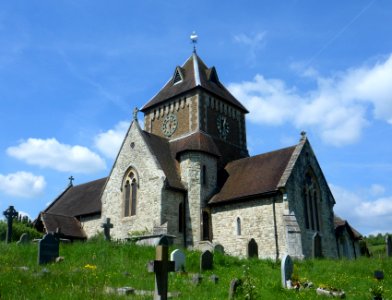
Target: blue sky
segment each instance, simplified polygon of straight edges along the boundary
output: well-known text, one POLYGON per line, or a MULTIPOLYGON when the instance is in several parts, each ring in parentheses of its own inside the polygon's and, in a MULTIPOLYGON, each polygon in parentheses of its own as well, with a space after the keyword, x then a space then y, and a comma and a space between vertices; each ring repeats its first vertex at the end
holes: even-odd
POLYGON ((113 163, 113 159, 132 117, 132 108, 142 106, 166 83, 177 65, 181 65, 191 55, 192 47, 189 37, 193 30, 199 35, 197 52, 207 65, 216 67, 220 79, 251 112, 247 117, 248 145, 251 154, 258 154, 298 143, 302 129, 306 132, 336 199, 335 212, 364 234, 392 231, 392 138, 392 4, 389 0, 315 1, 94 1, 87 0, 63 1, 10 1, 2 1, 0 13, 0 208, 2 212, 11 204, 34 219, 67 185, 69 176, 74 175, 76 184, 107 176, 113 163))

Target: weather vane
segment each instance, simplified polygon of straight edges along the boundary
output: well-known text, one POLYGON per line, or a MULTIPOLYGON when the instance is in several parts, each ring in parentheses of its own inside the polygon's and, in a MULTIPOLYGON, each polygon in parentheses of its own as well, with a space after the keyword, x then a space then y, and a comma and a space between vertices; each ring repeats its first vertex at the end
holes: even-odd
POLYGON ((196 45, 198 38, 198 36, 194 30, 190 36, 191 41, 193 44, 193 50, 195 54, 196 52, 196 45))

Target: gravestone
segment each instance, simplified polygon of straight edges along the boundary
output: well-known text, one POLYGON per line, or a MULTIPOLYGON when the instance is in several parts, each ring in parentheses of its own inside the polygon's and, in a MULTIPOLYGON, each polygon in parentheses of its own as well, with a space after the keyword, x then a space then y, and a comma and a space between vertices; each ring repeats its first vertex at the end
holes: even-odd
POLYGON ((283 258, 281 262, 281 272, 282 286, 283 288, 287 288, 287 281, 291 279, 293 271, 293 264, 292 260, 290 256, 286 254, 283 258))
POLYGON ((213 255, 208 249, 201 254, 200 261, 200 268, 201 272, 205 270, 209 270, 213 268, 213 255))
POLYGON ((110 218, 106 218, 106 222, 101 224, 101 228, 105 229, 104 230, 104 232, 105 240, 109 241, 111 240, 110 233, 110 229, 113 228, 113 224, 110 223, 110 218))
POLYGON ((312 257, 315 258, 320 258, 323 256, 322 253, 322 244, 321 237, 317 231, 313 236, 313 240, 312 257))
POLYGON ((235 299, 236 294, 237 290, 240 286, 241 284, 241 280, 236 278, 230 282, 229 293, 229 298, 230 300, 235 299))
POLYGON ((9 206, 9 208, 3 212, 3 215, 6 217, 7 221, 7 226, 6 239, 6 243, 10 243, 11 242, 12 232, 12 227, 13 219, 17 217, 18 216, 18 212, 14 209, 14 206, 9 206))
POLYGON ((392 240, 390 235, 386 235, 385 242, 386 240, 386 255, 387 257, 391 257, 392 255, 392 240))
POLYGON ((155 283, 154 300, 166 300, 168 292, 168 273, 174 271, 174 262, 168 260, 168 239, 161 241, 164 243, 166 240, 166 245, 158 245, 156 248, 156 260, 149 262, 148 267, 148 272, 155 272, 155 283))
POLYGON ((258 258, 258 246, 255 240, 253 238, 249 241, 248 246, 248 258, 258 258))
POLYGON ((192 277, 192 283, 193 285, 197 285, 201 284, 203 276, 202 278, 201 274, 197 273, 198 274, 193 274, 192 277))
POLYGON ((186 258, 184 252, 179 249, 175 249, 175 250, 171 252, 170 256, 170 260, 174 262, 175 266, 175 271, 177 272, 186 270, 185 269, 185 260, 186 258))
POLYGON ((20 237, 19 241, 17 243, 18 245, 22 245, 29 244, 30 242, 30 238, 28 233, 23 233, 20 237))
POLYGON ((214 252, 218 252, 219 253, 224 254, 224 249, 223 245, 219 244, 216 244, 214 247, 214 252))
POLYGON ((212 283, 217 284, 219 280, 219 276, 215 275, 217 274, 212 274, 209 278, 212 283))
POLYGON ((43 238, 43 239, 39 241, 38 248, 38 263, 39 265, 44 264, 55 261, 55 260, 59 255, 59 240, 55 238, 53 234, 46 234, 43 238))

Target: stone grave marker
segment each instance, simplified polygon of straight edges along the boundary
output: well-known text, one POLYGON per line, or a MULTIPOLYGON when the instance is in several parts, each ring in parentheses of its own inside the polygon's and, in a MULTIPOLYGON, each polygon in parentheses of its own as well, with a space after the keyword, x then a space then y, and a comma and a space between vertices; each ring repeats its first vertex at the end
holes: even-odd
POLYGON ((46 234, 43 238, 43 239, 39 241, 38 248, 38 263, 39 265, 44 264, 55 261, 55 260, 59 255, 59 240, 55 238, 53 234, 46 234))
POLYGON ((201 272, 205 270, 209 270, 213 268, 213 255, 208 249, 201 254, 200 261, 200 268, 201 272))
POLYGON ((17 243, 18 245, 22 245, 29 244, 30 242, 30 238, 28 233, 23 233, 20 237, 19 241, 17 243))
POLYGON ((14 206, 9 206, 9 208, 3 212, 3 215, 6 217, 7 221, 6 241, 6 243, 10 243, 11 242, 12 232, 12 227, 13 219, 17 217, 18 216, 18 212, 14 209, 14 206))
POLYGON ((201 274, 197 273, 198 274, 193 274, 192 277, 192 283, 193 285, 197 285, 201 284, 203 278, 201 274))
POLYGON ((219 276, 215 275, 217 274, 212 274, 209 278, 211 282, 214 282, 212 283, 217 284, 219 280, 219 276))
POLYGON ((214 247, 214 252, 218 252, 219 253, 224 254, 224 247, 220 244, 216 244, 214 247))
POLYGON ((155 272, 155 283, 154 300, 166 300, 168 293, 168 273, 174 271, 174 261, 169 261, 168 256, 168 239, 162 241, 164 244, 166 241, 166 245, 158 245, 156 248, 156 260, 149 262, 148 267, 148 272, 155 272))
POLYGON ((391 257, 392 255, 392 240, 390 235, 387 235, 385 239, 386 243, 386 255, 387 257, 391 257))
POLYGON ((235 299, 236 294, 237 290, 241 284, 241 280, 240 280, 236 278, 230 282, 229 294, 229 298, 230 300, 235 299))
POLYGON ((293 264, 292 260, 290 256, 286 254, 283 258, 281 262, 281 270, 282 286, 283 288, 287 288, 287 281, 290 280, 293 272, 293 264))
POLYGON ((181 271, 185 271, 185 261, 186 257, 184 253, 184 252, 179 249, 175 249, 175 250, 171 252, 170 256, 170 260, 174 262, 175 266, 175 271, 177 272, 181 271))
POLYGON ((113 228, 113 224, 110 223, 110 218, 106 218, 106 222, 101 224, 101 228, 105 229, 104 230, 104 232, 105 240, 109 241, 111 240, 110 233, 110 229, 113 228))

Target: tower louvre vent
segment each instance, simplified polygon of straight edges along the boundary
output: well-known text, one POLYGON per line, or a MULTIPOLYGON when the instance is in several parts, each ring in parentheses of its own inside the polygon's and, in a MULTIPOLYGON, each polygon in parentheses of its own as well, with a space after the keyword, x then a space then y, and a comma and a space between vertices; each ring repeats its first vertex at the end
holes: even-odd
POLYGON ((180 67, 176 67, 173 77, 173 84, 175 84, 179 83, 183 81, 183 77, 182 72, 180 67))

